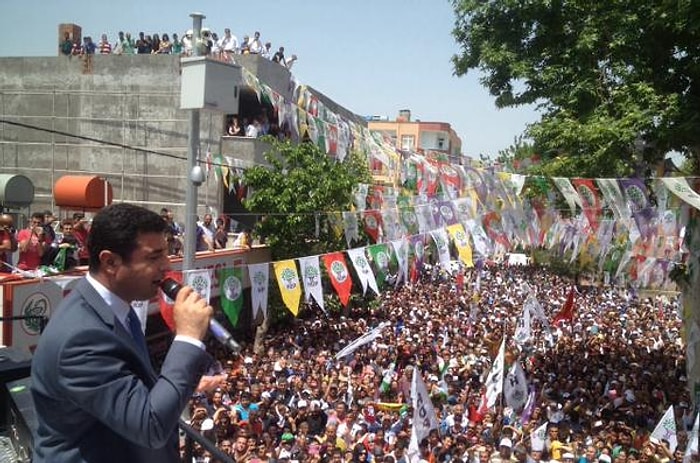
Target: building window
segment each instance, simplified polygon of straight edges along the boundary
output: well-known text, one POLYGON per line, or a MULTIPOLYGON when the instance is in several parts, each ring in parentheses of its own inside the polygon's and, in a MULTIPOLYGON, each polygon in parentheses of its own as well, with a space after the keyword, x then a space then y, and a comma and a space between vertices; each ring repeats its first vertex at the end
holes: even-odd
POLYGON ((438 143, 438 149, 440 150, 444 150, 444 138, 440 137, 439 137, 437 141, 438 143))
POLYGON ((402 150, 406 150, 408 151, 413 150, 415 141, 415 137, 412 135, 402 135, 401 138, 401 148, 402 150))

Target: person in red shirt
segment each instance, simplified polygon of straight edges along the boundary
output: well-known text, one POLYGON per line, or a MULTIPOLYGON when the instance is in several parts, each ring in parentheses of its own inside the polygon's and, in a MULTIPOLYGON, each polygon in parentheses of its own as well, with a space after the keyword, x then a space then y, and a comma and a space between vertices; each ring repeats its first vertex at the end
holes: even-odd
POLYGON ((40 266, 42 257, 47 248, 51 244, 50 239, 45 234, 43 226, 44 217, 43 213, 34 213, 31 218, 29 227, 19 231, 17 238, 19 251, 20 251, 17 267, 22 270, 35 270, 40 266))
POLYGON ((0 217, 0 273, 11 273, 12 268, 2 263, 9 263, 10 254, 17 250, 17 242, 14 229, 12 228, 13 220, 11 216, 3 213, 0 217))

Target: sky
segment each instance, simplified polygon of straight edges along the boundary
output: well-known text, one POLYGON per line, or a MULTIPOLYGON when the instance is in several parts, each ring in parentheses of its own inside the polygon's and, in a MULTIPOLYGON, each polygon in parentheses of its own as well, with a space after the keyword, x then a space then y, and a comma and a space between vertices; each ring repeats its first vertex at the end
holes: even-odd
POLYGON ((483 154, 493 157, 512 144, 528 124, 540 118, 533 107, 497 109, 492 96, 481 86, 476 71, 462 77, 454 77, 451 58, 459 49, 451 34, 454 24, 454 13, 449 0, 267 0, 259 2, 242 2, 219 0, 203 2, 172 0, 154 2, 150 0, 122 0, 112 3, 82 0, 61 1, 55 0, 14 1, 0 0, 0 56, 56 56, 58 44, 58 24, 73 23, 82 26, 83 36, 91 35, 96 43, 105 32, 113 45, 120 30, 137 35, 141 30, 147 34, 182 33, 193 26, 190 13, 197 11, 206 15, 202 24, 221 34, 226 26, 239 38, 260 30, 263 42, 270 41, 274 50, 284 45, 286 56, 298 55, 293 72, 299 82, 314 87, 339 104, 362 116, 386 116, 392 121, 401 109, 410 109, 414 120, 449 123, 461 138, 464 154, 476 158, 483 154))

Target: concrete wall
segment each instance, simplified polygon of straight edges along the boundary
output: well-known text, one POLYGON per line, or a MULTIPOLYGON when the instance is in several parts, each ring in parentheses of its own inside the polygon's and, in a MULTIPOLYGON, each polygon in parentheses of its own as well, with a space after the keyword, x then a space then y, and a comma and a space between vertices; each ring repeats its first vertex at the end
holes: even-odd
MULTIPOLYGON (((189 112, 179 109, 180 85, 180 63, 178 55, 93 55, 89 61, 81 57, 64 57, 0 58, 0 119, 9 123, 0 123, 0 173, 27 175, 35 185, 35 201, 25 213, 47 209, 58 210, 53 200, 52 189, 56 180, 64 175, 96 174, 107 178, 113 186, 115 200, 138 203, 155 210, 165 207, 174 209, 176 217, 184 217, 189 118, 189 112)), ((200 159, 205 159, 207 150, 240 159, 242 166, 264 163, 263 154, 269 147, 258 140, 222 138, 225 122, 223 114, 201 111, 200 159)), ((255 55, 236 56, 236 61, 289 101, 293 99, 292 77, 286 68, 255 55)), ((209 205, 219 211, 223 210, 223 189, 211 178, 199 191, 198 214, 203 215, 209 205)), ((340 114, 355 119, 359 117, 323 96, 324 103, 340 114)), ((232 86, 245 86, 244 82, 232 82, 232 86)))

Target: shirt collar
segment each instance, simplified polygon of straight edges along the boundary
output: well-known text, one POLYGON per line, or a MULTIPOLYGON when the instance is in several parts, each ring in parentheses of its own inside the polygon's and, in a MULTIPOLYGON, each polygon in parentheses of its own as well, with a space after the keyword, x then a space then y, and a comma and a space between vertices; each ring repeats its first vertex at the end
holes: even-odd
POLYGON ((88 272, 85 278, 88 282, 97 292, 113 312, 116 318, 121 322, 124 327, 128 327, 127 318, 131 308, 129 304, 107 288, 98 281, 88 272))

